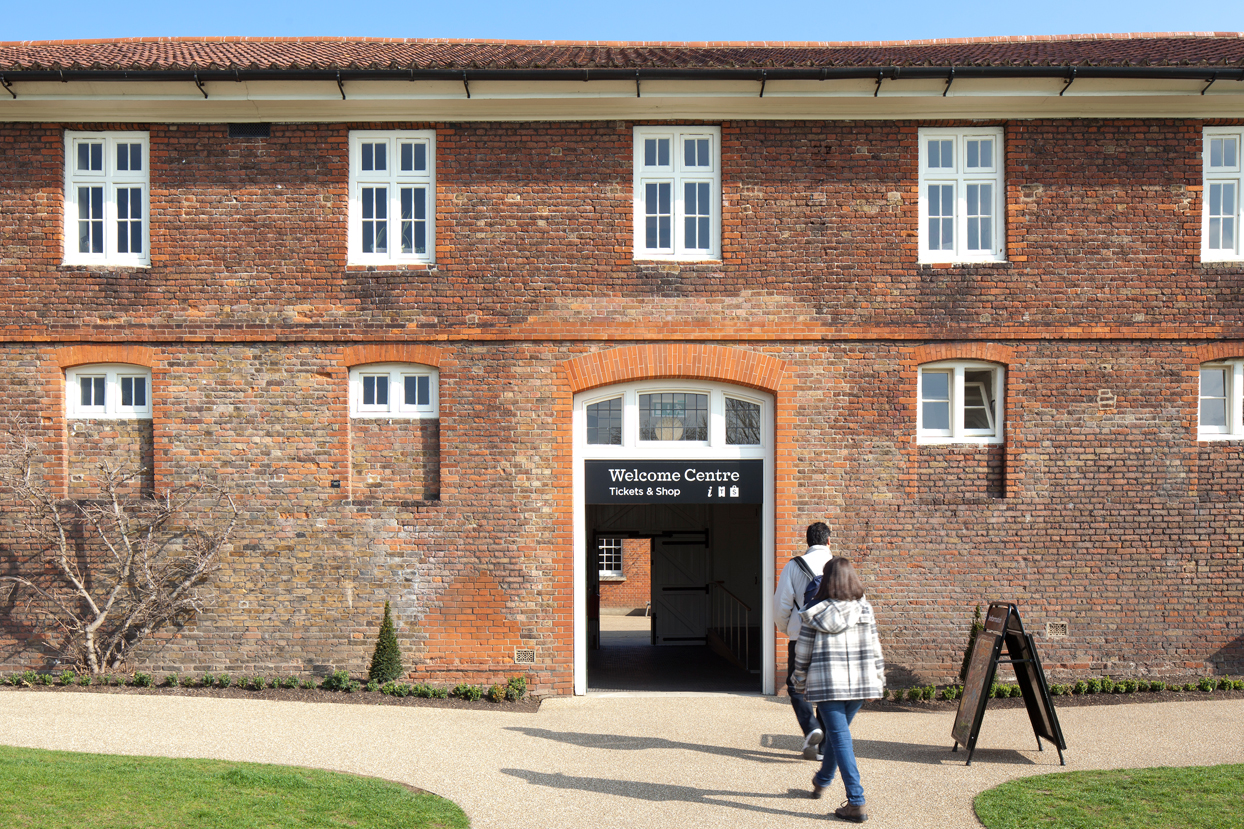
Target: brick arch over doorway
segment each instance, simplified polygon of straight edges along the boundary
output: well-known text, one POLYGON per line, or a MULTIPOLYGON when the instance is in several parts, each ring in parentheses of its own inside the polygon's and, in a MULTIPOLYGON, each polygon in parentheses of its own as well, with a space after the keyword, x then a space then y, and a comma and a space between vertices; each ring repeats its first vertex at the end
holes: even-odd
POLYGON ((786 364, 782 359, 746 350, 705 344, 653 344, 622 347, 580 356, 562 363, 561 367, 571 394, 602 386, 639 380, 672 378, 716 381, 759 389, 777 394, 785 376, 786 364))

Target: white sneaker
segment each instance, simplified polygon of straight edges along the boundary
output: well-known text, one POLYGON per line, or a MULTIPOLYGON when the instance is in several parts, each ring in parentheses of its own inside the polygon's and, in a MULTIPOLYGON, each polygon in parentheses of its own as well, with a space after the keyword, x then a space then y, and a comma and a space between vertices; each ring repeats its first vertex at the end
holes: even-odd
POLYGON ((814 727, 806 736, 802 752, 805 759, 821 759, 818 747, 822 742, 824 738, 824 731, 819 727, 814 727))

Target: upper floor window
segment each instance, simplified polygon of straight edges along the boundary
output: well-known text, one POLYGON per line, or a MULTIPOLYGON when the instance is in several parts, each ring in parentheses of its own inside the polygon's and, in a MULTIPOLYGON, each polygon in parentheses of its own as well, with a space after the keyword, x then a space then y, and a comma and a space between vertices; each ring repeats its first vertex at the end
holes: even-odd
POLYGON ((435 418, 439 416, 438 382, 437 371, 431 367, 413 364, 372 364, 353 368, 350 372, 350 415, 356 418, 396 418, 414 419, 435 418))
POLYGON ((1240 188, 1244 185, 1244 168, 1241 164, 1241 152, 1244 147, 1244 128, 1238 127, 1208 127, 1204 130, 1203 147, 1202 261, 1244 260, 1244 247, 1241 243, 1241 221, 1244 217, 1240 188))
POLYGON ((149 136, 147 132, 84 132, 66 131, 65 136, 66 160, 65 185, 65 264, 76 265, 99 264, 141 266, 149 264, 149 136))
POLYGON ((649 381, 643 387, 589 402, 584 406, 587 446, 632 446, 659 453, 664 449, 674 453, 683 452, 688 445, 735 447, 743 451, 759 450, 764 442, 764 403, 758 399, 749 399, 742 394, 722 389, 699 389, 681 390, 661 388, 659 382, 649 381))
POLYGON ((707 126, 678 128, 647 126, 634 128, 634 247, 636 259, 662 259, 699 260, 720 258, 721 217, 720 128, 707 126))
POLYGON ((598 540, 598 564, 599 576, 617 578, 624 576, 622 559, 623 549, 623 539, 619 537, 603 537, 598 540))
POLYGON ((1198 431, 1198 438, 1205 440, 1244 438, 1244 359, 1202 364, 1200 368, 1198 431))
POLYGON ((418 131, 351 131, 350 138, 349 264, 364 265, 431 263, 434 259, 435 211, 434 130, 418 131))
POLYGON ((943 362, 920 366, 918 373, 917 443, 993 443, 1002 441, 1003 368, 994 364, 967 362, 943 362))
POLYGON ((113 364, 82 365, 66 371, 66 412, 70 419, 150 419, 152 415, 151 394, 151 370, 140 366, 113 364))
POLYGON ((950 129, 919 129, 919 261, 930 263, 1002 261, 1004 257, 1003 131, 999 128, 950 129))

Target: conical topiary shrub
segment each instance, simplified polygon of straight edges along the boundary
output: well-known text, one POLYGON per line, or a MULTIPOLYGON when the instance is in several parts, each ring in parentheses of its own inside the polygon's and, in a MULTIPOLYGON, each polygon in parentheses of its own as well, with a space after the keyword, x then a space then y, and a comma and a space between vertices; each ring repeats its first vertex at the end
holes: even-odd
POLYGON ((386 601, 383 620, 378 636, 371 663, 368 678, 380 683, 393 681, 401 674, 402 669, 400 649, 394 631, 389 602, 386 601))

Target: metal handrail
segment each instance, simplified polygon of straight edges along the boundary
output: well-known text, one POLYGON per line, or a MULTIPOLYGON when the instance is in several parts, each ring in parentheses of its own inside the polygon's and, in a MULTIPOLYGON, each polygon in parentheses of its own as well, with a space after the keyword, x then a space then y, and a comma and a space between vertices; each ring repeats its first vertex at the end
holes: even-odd
POLYGON ((750 607, 725 587, 723 581, 710 582, 710 628, 746 670, 750 670, 750 647, 749 624, 750 607))

